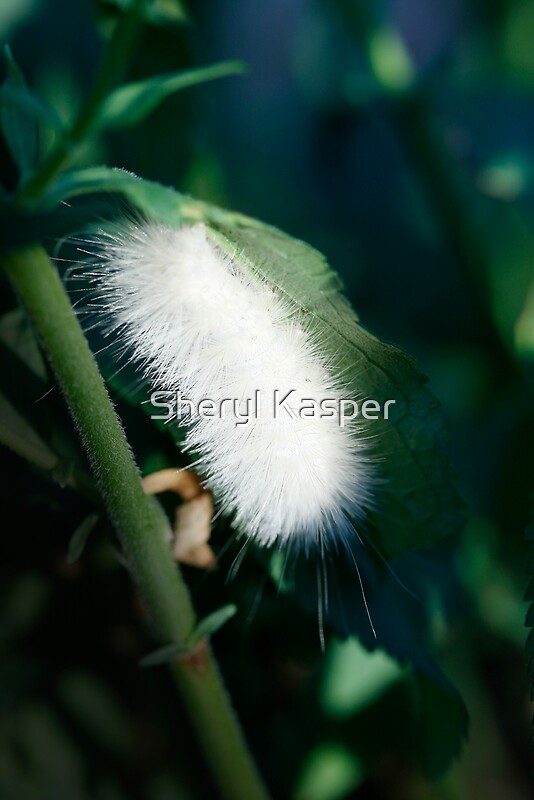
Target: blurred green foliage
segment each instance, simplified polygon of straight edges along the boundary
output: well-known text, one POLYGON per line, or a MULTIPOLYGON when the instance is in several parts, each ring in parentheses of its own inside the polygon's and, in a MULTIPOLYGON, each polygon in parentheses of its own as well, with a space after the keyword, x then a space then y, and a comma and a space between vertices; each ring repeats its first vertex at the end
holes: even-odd
MULTIPOLYGON (((163 90, 159 77, 230 59, 244 60, 249 73, 171 95, 135 128, 104 131, 80 151, 76 167, 110 164, 272 223, 322 250, 340 274, 364 324, 417 357, 442 403, 451 436, 453 461, 467 506, 467 524, 460 537, 431 551, 410 551, 392 563, 400 578, 425 601, 419 604, 371 563, 364 572, 372 611, 399 652, 428 665, 417 635, 424 615, 432 651, 463 695, 470 713, 470 738, 458 762, 440 780, 428 780, 458 747, 459 721, 449 695, 378 650, 370 654, 356 639, 341 643, 328 630, 326 655, 320 652, 313 602, 305 616, 295 595, 279 594, 259 554, 250 554, 232 582, 224 581, 236 552, 226 548, 229 531, 222 522, 214 532, 222 567, 210 575, 186 572, 200 616, 232 603, 240 612, 218 632, 214 644, 238 712, 274 797, 298 800, 527 798, 532 775, 527 672, 523 651, 529 496, 533 489, 534 279, 533 209, 534 199, 534 14, 530 0, 338 0, 276 0, 267 7, 230 0, 221 3, 161 1, 153 3, 126 81, 163 90)), ((143 630, 144 612, 125 575, 104 518, 95 519, 95 492, 61 400, 9 290, 4 286, 0 327, 2 442, 3 494, 0 660, 0 796, 11 799, 201 798, 214 795, 179 702, 163 667, 141 670, 137 662, 154 648, 143 630)), ((18 169, 29 170, 37 148, 46 156, 85 98, 121 3, 61 0, 4 0, 0 7, 0 36, 24 68, 29 90, 11 63, 3 108, 27 112, 23 131, 3 119, 13 146, 0 145, 3 187, 13 189, 18 169)), ((177 450, 120 392, 114 399, 143 471, 177 464, 177 450)), ((49 216, 3 226, 2 241, 20 241, 33 224, 39 236, 60 237, 79 221, 55 229, 49 216)), ((116 213, 121 201, 105 198, 88 209, 69 199, 78 215, 116 213)), ((349 606, 351 628, 363 633, 362 609, 349 606)), ((339 590, 351 580, 340 571, 339 590)))

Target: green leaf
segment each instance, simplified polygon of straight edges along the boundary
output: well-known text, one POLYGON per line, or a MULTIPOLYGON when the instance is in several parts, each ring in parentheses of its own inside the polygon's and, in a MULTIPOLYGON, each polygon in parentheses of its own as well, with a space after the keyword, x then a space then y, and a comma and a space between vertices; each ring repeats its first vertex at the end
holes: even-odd
MULTIPOLYGON (((55 209, 59 203, 76 196, 108 192, 123 194, 140 212, 171 225, 206 220, 220 221, 241 220, 246 218, 203 203, 185 195, 180 194, 170 187, 144 180, 132 173, 120 168, 111 168, 104 165, 62 173, 43 199, 42 205, 44 209, 55 209)), ((6 221, 12 224, 14 220, 5 217, 6 221)))
POLYGON ((362 326, 346 298, 341 293, 341 280, 329 268, 324 257, 308 245, 260 223, 234 219, 228 223, 213 222, 213 236, 216 244, 229 254, 237 254, 236 259, 244 270, 262 277, 281 292, 312 326, 323 346, 327 359, 343 377, 350 397, 376 399, 383 407, 386 400, 395 400, 388 419, 362 420, 364 434, 369 436, 370 456, 376 460, 380 482, 376 495, 376 513, 370 513, 369 534, 384 553, 390 555, 406 549, 430 545, 458 531, 463 521, 461 504, 447 453, 448 440, 436 399, 426 386, 427 380, 413 360, 396 347, 381 341, 362 326))
POLYGON ((135 125, 144 119, 169 96, 183 89, 212 80, 243 72, 246 66, 241 62, 231 61, 209 66, 154 77, 121 86, 111 93, 104 103, 98 121, 98 126, 105 128, 121 128, 135 125))
POLYGON ((53 185, 43 200, 43 205, 47 208, 53 208, 64 200, 81 195, 105 192, 123 192, 131 183, 141 181, 133 174, 121 169, 116 169, 103 166, 97 166, 63 173, 53 185))
POLYGON ((12 89, 26 90, 26 81, 14 59, 9 46, 5 45, 4 52, 7 69, 7 76, 0 92, 0 118, 2 131, 11 155, 22 176, 28 175, 36 164, 38 156, 38 126, 34 114, 23 108, 13 98, 12 89))
POLYGON ((237 607, 233 604, 229 604, 222 607, 201 620, 195 628, 188 641, 189 646, 193 646, 203 639, 212 635, 217 631, 230 619, 237 613, 237 607))
POLYGON ((221 608, 209 615, 199 622, 191 634, 185 646, 174 643, 168 644, 146 655, 139 661, 139 665, 143 667, 150 667, 168 663, 192 650, 201 640, 211 635, 221 628, 229 619, 235 615, 237 608, 235 605, 229 604, 221 608))
POLYGON ((458 531, 463 523, 463 505, 458 495, 448 455, 448 441, 437 399, 427 387, 427 379, 413 360, 399 349, 380 340, 363 327, 343 294, 341 280, 329 267, 324 256, 310 246, 254 219, 182 195, 172 189, 125 172, 102 167, 95 170, 85 170, 63 175, 46 199, 48 205, 86 191, 119 191, 142 213, 170 226, 205 221, 215 244, 237 260, 244 271, 261 277, 279 291, 314 329, 322 342, 327 358, 344 377, 347 387, 354 398, 371 398, 383 404, 388 400, 394 400, 388 420, 362 421, 378 468, 380 481, 376 497, 376 512, 371 512, 367 529, 369 538, 388 556, 407 549, 428 546, 458 531))
POLYGON ((139 666, 144 667, 150 667, 165 664, 171 662, 178 657, 184 655, 184 646, 174 643, 172 643, 159 648, 140 659, 139 666))
POLYGON ((76 529, 70 540, 67 555, 67 563, 72 564, 76 562, 81 556, 85 548, 88 538, 98 521, 99 515, 94 513, 87 516, 76 529))
MULTIPOLYGON (((123 194, 139 211, 169 224, 178 224, 182 221, 199 221, 206 218, 210 208, 205 204, 175 192, 172 188, 153 182, 143 180, 134 174, 123 169, 99 166, 63 173, 50 189, 43 199, 42 205, 44 209, 55 209, 59 203, 76 196, 108 192, 123 194)), ((15 222, 4 215, 6 221, 3 226, 15 222)), ((224 212, 224 219, 228 219, 228 212, 224 212)), ((24 217, 19 216, 24 222, 24 217)))

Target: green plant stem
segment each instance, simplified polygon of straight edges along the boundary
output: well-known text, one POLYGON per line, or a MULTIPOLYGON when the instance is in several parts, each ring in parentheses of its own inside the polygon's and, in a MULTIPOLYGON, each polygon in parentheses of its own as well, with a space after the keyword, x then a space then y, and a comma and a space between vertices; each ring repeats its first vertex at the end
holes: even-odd
MULTIPOLYGON (((56 270, 43 248, 38 246, 5 254, 3 268, 29 313, 65 398, 87 454, 110 518, 116 530, 133 576, 144 600, 157 638, 163 644, 174 642, 187 650, 187 643, 196 621, 187 588, 171 555, 169 544, 170 532, 168 521, 156 500, 144 494, 137 468, 97 366, 56 270)), ((186 659, 173 666, 174 674, 220 794, 226 800, 266 800, 267 796, 247 749, 211 653, 205 647, 201 663, 186 659)))
POLYGON ((58 143, 38 167, 34 174, 19 189, 16 200, 19 205, 30 205, 38 201, 55 177, 70 165, 76 154, 80 145, 91 131, 97 119, 101 107, 110 90, 120 79, 128 62, 141 26, 143 6, 146 0, 133 0, 130 7, 119 19, 112 36, 107 46, 104 58, 95 82, 87 100, 82 106, 71 128, 64 133, 58 143))

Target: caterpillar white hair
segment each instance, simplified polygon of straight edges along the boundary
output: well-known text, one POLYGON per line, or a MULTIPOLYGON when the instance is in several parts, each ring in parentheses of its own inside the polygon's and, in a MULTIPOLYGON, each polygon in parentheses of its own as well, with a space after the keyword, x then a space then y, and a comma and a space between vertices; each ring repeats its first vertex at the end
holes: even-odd
POLYGON ((95 273, 101 309, 106 314, 107 334, 119 338, 141 365, 153 389, 177 392, 191 400, 185 446, 196 455, 196 466, 224 512, 229 514, 236 529, 260 545, 305 549, 335 545, 353 531, 352 523, 363 518, 371 496, 371 479, 367 441, 355 423, 344 424, 342 409, 343 381, 302 312, 262 276, 241 269, 239 260, 220 249, 203 223, 175 228, 143 220, 125 223, 103 239, 95 273), (236 398, 236 414, 249 410, 251 397, 256 398, 256 412, 241 425, 224 400, 236 398), (207 397, 213 402, 214 414, 201 414, 196 411, 207 397), (318 407, 330 409, 327 414, 311 413, 318 407), (286 402, 276 404, 275 398, 287 398, 286 402))

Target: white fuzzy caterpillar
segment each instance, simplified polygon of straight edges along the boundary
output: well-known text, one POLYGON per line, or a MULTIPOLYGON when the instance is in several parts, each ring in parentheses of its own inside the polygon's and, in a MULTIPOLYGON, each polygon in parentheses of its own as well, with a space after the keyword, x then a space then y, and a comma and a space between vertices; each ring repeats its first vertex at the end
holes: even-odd
POLYGON ((261 413, 240 425, 232 413, 205 418, 191 414, 185 445, 198 456, 197 465, 224 511, 232 515, 234 527, 259 544, 309 548, 333 544, 352 530, 350 520, 362 518, 369 503, 371 482, 367 447, 358 429, 350 425, 341 426, 338 410, 331 416, 298 414, 304 400, 342 400, 343 383, 325 358, 313 332, 304 326, 298 311, 260 276, 243 272, 238 262, 218 249, 202 224, 172 228, 153 222, 127 223, 103 241, 95 271, 101 310, 111 321, 106 332, 121 339, 141 364, 154 390, 179 391, 197 406, 206 397, 218 403, 226 398, 236 398, 243 405, 258 392, 261 413), (273 399, 275 389, 281 398, 291 391, 289 405, 297 411, 293 416, 283 408, 275 415, 273 399))

